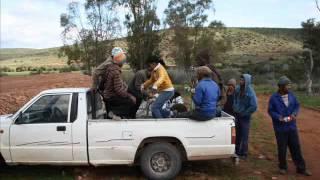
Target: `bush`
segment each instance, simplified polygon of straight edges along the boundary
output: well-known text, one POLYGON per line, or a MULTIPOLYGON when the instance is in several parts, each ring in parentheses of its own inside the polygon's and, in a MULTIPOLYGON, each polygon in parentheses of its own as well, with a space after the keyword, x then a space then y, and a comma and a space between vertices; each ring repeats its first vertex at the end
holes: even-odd
POLYGON ((168 70, 168 73, 171 79, 174 84, 189 84, 191 81, 192 77, 194 73, 191 71, 187 71, 180 69, 172 69, 168 70))
POLYGON ((67 72, 71 72, 73 70, 69 67, 71 66, 66 66, 64 67, 59 69, 59 73, 67 72))
POLYGON ((29 69, 27 67, 23 66, 18 66, 20 67, 16 67, 16 72, 21 72, 26 71, 29 69))
POLYGON ((8 67, 0 67, 0 72, 12 72, 13 70, 8 67))

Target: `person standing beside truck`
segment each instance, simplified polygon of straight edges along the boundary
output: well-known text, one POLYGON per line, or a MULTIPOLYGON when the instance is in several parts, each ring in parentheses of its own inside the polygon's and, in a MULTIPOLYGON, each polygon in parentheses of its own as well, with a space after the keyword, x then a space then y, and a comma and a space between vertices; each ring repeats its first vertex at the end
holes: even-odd
POLYGON ((108 64, 106 67, 105 73, 104 90, 102 94, 106 105, 107 112, 108 116, 110 111, 111 112, 116 115, 122 118, 135 118, 134 107, 135 107, 136 99, 133 95, 128 92, 128 87, 121 77, 121 72, 122 74, 121 68, 126 60, 126 56, 123 50, 119 47, 115 47, 112 51, 112 63, 108 64))
POLYGON ((236 146, 235 151, 237 156, 241 159, 246 159, 248 155, 248 142, 251 116, 257 109, 257 100, 255 92, 252 86, 251 85, 251 75, 247 74, 243 74, 240 78, 239 84, 240 85, 236 87, 234 98, 233 109, 236 117, 236 146))
POLYGON ((220 93, 216 109, 217 113, 217 117, 221 115, 221 110, 223 109, 224 105, 226 102, 227 101, 226 90, 223 84, 223 80, 220 74, 217 69, 212 63, 213 62, 211 53, 210 52, 208 49, 203 49, 197 53, 195 61, 197 66, 207 66, 211 71, 212 72, 211 77, 214 82, 219 86, 220 92, 220 93))
POLYGON ((230 115, 235 116, 235 114, 233 108, 234 95, 236 86, 236 80, 233 78, 229 80, 227 84, 227 90, 226 94, 227 96, 227 100, 225 104, 224 103, 223 111, 229 114, 230 115))
POLYGON ((312 175, 306 168, 305 162, 302 154, 299 140, 297 127, 296 122, 299 110, 299 104, 296 97, 293 93, 289 91, 291 82, 286 76, 282 76, 278 82, 278 92, 275 93, 270 97, 268 111, 269 114, 272 119, 274 129, 277 142, 278 155, 279 165, 279 174, 287 174, 287 147, 289 147, 290 153, 294 162, 296 166, 296 172, 308 176, 312 175))
POLYGON ((174 88, 170 78, 164 66, 165 66, 164 62, 156 56, 152 56, 147 60, 148 70, 151 71, 151 77, 145 83, 141 85, 141 91, 142 91, 150 86, 152 86, 152 91, 154 95, 157 92, 159 92, 159 96, 156 99, 151 108, 153 118, 167 118, 170 114, 170 112, 168 112, 164 109, 162 108, 164 104, 174 96, 174 88))

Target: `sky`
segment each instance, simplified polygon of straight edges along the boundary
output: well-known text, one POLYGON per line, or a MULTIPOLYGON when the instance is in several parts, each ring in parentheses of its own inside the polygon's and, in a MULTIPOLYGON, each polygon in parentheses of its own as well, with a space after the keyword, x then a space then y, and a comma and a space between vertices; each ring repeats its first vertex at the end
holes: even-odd
MULTIPOLYGON (((1 0, 1 14, 0 28, 1 34, 0 48, 45 48, 61 46, 62 44, 61 35, 62 29, 60 26, 60 14, 66 12, 67 5, 74 0, 1 0)), ((271 27, 294 28, 300 28, 301 22, 311 18, 320 18, 320 12, 318 12, 315 6, 314 0, 213 0, 215 8, 215 12, 209 11, 209 21, 216 20, 220 20, 228 27, 271 27)), ((157 13, 160 20, 164 20, 165 16, 163 12, 167 6, 169 0, 156 0, 158 6, 157 13)), ((120 20, 124 18, 124 11, 119 11, 120 20)))

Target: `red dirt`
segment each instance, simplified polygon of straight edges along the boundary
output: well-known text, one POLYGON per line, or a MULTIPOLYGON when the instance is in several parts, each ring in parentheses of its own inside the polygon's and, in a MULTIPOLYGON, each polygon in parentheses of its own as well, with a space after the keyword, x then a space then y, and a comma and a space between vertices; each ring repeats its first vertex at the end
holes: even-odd
MULTIPOLYGON (((302 107, 301 107, 299 116, 297 120, 300 138, 302 150, 306 163, 307 167, 313 174, 313 176, 307 179, 313 179, 317 180, 320 179, 320 156, 319 158, 320 152, 320 112, 302 107)), ((270 120, 269 126, 272 131, 272 125, 271 120, 267 112, 268 101, 269 97, 267 96, 259 96, 259 112, 263 115, 265 120, 270 120)), ((290 171, 293 175, 295 168, 291 160, 290 167, 290 171)), ((304 177, 298 176, 299 179, 303 179, 304 177)))
POLYGON ((24 104, 29 101, 32 97, 44 90, 52 88, 57 88, 80 87, 89 87, 91 82, 91 78, 89 76, 81 75, 78 73, 65 73, 61 74, 45 74, 23 77, 0 77, 0 115, 14 112, 24 104))

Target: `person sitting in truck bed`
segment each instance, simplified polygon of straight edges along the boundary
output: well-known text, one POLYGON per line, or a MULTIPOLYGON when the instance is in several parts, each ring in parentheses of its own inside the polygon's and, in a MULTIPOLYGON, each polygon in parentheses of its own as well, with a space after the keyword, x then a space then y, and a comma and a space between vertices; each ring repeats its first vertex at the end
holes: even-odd
POLYGON ((196 69, 196 71, 197 77, 199 82, 195 88, 195 92, 192 98, 193 101, 196 107, 193 111, 185 113, 178 113, 176 117, 181 118, 190 118, 195 120, 199 120, 203 121, 212 119, 217 116, 216 115, 216 109, 220 94, 220 90, 219 87, 216 82, 212 80, 211 75, 212 75, 212 71, 206 66, 201 66, 196 69))
POLYGON ((126 57, 123 50, 119 47, 115 47, 112 51, 112 62, 106 66, 105 77, 103 96, 106 106, 107 113, 109 117, 114 115, 119 116, 122 118, 128 118, 130 119, 135 118, 135 114, 134 109, 136 101, 135 97, 127 91, 128 87, 121 77, 121 72, 122 74, 121 67, 125 63, 126 57))
POLYGON ((169 117, 170 113, 162 108, 164 104, 174 96, 174 88, 170 78, 165 68, 165 65, 163 60, 158 57, 154 56, 152 56, 147 60, 148 68, 151 72, 152 71, 150 79, 145 82, 141 87, 142 91, 147 88, 151 86, 152 86, 152 91, 154 95, 158 91, 159 95, 156 99, 151 108, 153 118, 165 118, 169 117))

